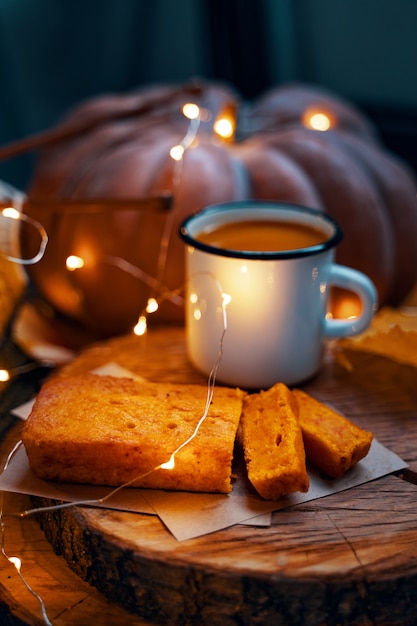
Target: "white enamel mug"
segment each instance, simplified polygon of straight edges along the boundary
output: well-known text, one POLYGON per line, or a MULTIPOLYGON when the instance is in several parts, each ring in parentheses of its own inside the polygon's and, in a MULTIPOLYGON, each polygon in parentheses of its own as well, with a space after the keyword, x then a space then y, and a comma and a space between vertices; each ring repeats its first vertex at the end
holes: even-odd
POLYGON ((335 221, 322 212, 290 204, 256 201, 240 201, 211 206, 185 220, 180 228, 180 235, 186 245, 186 340, 189 359, 196 368, 208 376, 215 365, 217 380, 223 384, 250 389, 268 388, 279 381, 291 386, 311 378, 320 368, 326 338, 344 337, 360 333, 367 328, 377 307, 377 293, 372 281, 361 272, 334 262, 335 248, 342 238, 341 229, 335 221), (225 249, 199 241, 198 236, 222 225, 252 220, 299 223, 318 229, 323 232, 323 242, 309 247, 282 251, 253 251, 225 249), (334 285, 351 291, 358 295, 361 302, 361 313, 352 319, 331 319, 328 314, 329 291, 334 285))

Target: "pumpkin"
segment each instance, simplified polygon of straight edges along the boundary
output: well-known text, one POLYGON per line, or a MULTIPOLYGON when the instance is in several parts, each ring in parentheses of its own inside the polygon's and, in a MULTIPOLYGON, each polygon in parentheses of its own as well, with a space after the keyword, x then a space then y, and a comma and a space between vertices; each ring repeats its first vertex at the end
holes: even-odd
MULTIPOLYGON (((29 270, 41 293, 61 312, 94 329, 102 336, 124 332, 134 324, 151 290, 138 277, 128 284, 119 267, 108 268, 84 285, 84 291, 75 308, 66 297, 64 280, 51 284, 50 273, 65 272, 62 259, 83 239, 100 254, 119 256, 158 280, 167 291, 182 287, 184 280, 184 249, 176 231, 183 218, 213 203, 253 198, 302 204, 325 211, 338 221, 345 235, 337 251, 337 261, 365 272, 376 284, 380 305, 400 303, 417 281, 417 212, 416 181, 409 167, 382 146, 370 121, 352 105, 328 91, 306 85, 276 86, 252 103, 242 102, 230 86, 205 83, 180 86, 150 86, 129 94, 102 95, 80 104, 54 129, 36 144, 42 146, 28 192, 27 210, 46 227, 51 239, 44 259, 29 270), (64 199, 142 199, 167 196, 173 196, 170 210, 152 213, 142 210, 99 212, 96 225, 91 217, 69 213, 52 203, 64 199), (186 102, 198 104, 200 113, 196 122, 186 118, 181 109, 186 102), (223 138, 214 132, 219 118, 231 121, 232 134, 223 138), (171 148, 183 144, 182 158, 176 162, 170 155, 171 148), (49 209, 39 208, 44 200, 49 209)), ((161 320, 182 320, 182 307, 168 300, 162 303, 158 315, 161 320)))

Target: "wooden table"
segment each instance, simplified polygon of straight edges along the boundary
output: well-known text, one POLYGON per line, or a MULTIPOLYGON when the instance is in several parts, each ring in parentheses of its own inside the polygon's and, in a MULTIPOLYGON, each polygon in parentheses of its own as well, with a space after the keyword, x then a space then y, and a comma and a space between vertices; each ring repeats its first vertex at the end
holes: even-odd
MULTIPOLYGON (((41 520, 50 544, 34 518, 7 518, 6 551, 21 556, 25 574, 44 601, 53 625, 99 623, 105 625, 166 623, 170 624, 223 625, 241 624, 327 626, 337 625, 408 626, 417 622, 417 369, 366 353, 345 351, 341 362, 338 353, 329 349, 321 375, 302 387, 338 408, 357 423, 371 430, 377 439, 408 462, 410 469, 332 496, 274 513, 271 528, 238 526, 181 543, 176 541, 155 516, 77 507, 42 515, 41 520)), ((87 371, 112 360, 154 381, 205 382, 187 363, 182 328, 153 328, 147 338, 123 337, 92 348, 65 368, 58 375, 87 371)), ((0 572, 0 598, 7 610, 0 614, 0 623, 42 624, 39 605, 19 580, 13 566, 2 560, 0 572)), ((19 511, 28 507, 27 497, 6 494, 5 509, 19 511)), ((2 446, 3 456, 19 436, 15 428, 10 430, 2 446)))

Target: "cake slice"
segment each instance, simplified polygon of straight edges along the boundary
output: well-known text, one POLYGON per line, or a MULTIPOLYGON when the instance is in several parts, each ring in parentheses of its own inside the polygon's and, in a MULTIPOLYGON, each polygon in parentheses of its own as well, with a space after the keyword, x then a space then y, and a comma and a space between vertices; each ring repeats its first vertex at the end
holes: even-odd
POLYGON ((288 388, 282 383, 278 383, 266 391, 246 396, 243 401, 243 407, 241 420, 242 440, 249 481, 263 498, 270 500, 276 500, 287 494, 297 491, 307 492, 309 485, 309 480, 306 470, 305 453, 300 426, 298 420, 298 405, 288 388))
POLYGON ((195 430, 206 409, 207 386, 145 382, 124 378, 88 374, 75 377, 51 380, 42 387, 24 428, 22 438, 32 470, 40 477, 50 480, 101 485, 120 486, 136 479, 134 486, 207 492, 231 492, 231 469, 235 437, 239 422, 244 392, 234 389, 216 387, 206 416, 194 438, 195 430), (172 453, 192 436, 192 440, 179 450, 174 459, 176 465, 171 469, 154 469, 170 460, 172 453))
POLYGON ((366 456, 370 448, 373 437, 371 433, 359 427, 328 406, 299 389, 294 389, 292 393, 298 403, 299 411, 299 417, 306 453, 308 460, 327 476, 334 478, 340 478, 359 461, 366 456))

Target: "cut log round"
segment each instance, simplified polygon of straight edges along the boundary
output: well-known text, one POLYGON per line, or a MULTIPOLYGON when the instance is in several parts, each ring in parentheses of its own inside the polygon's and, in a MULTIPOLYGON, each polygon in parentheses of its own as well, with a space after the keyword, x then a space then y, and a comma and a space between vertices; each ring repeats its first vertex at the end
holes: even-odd
MULTIPOLYGON (((354 421, 372 431, 377 439, 409 462, 409 467, 403 477, 392 475, 334 495, 274 513, 271 527, 234 526, 196 539, 178 542, 155 516, 79 507, 39 514, 40 523, 53 548, 81 578, 95 586, 111 601, 154 624, 234 625, 239 624, 331 626, 337 624, 362 625, 414 625, 417 594, 417 461, 415 446, 417 435, 416 409, 417 401, 416 369, 378 356, 358 352, 344 353, 351 367, 346 369, 329 351, 322 373, 303 388, 338 408, 354 421)), ((153 328, 147 338, 122 337, 92 347, 60 371, 61 376, 84 372, 113 361, 152 380, 169 380, 177 382, 205 381, 188 365, 185 353, 183 328, 153 328)))

